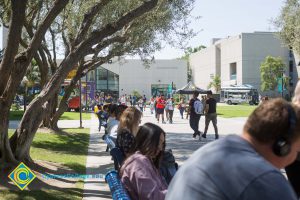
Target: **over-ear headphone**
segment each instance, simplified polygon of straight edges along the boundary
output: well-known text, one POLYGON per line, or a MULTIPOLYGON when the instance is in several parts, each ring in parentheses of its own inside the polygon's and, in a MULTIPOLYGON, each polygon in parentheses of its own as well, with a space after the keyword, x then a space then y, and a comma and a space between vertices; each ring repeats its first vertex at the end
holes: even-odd
POLYGON ((290 105, 288 105, 288 119, 289 125, 288 130, 288 134, 284 136, 281 136, 274 142, 273 147, 273 151, 276 155, 281 157, 285 156, 289 154, 291 150, 291 142, 290 140, 293 134, 294 130, 296 126, 297 120, 296 114, 292 106, 290 105))

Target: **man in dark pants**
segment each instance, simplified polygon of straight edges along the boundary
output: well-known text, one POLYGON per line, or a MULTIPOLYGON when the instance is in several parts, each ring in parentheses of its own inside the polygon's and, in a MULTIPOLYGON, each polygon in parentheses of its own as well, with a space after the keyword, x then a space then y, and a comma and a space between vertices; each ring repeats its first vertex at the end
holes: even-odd
POLYGON ((199 135, 199 139, 201 139, 200 133, 202 133, 198 130, 199 125, 199 121, 201 116, 201 114, 197 114, 195 111, 194 107, 194 103, 196 100, 201 101, 197 98, 199 95, 199 93, 195 91, 193 94, 193 98, 190 100, 189 105, 190 114, 190 118, 189 123, 190 121, 190 126, 193 130, 194 131, 193 136, 193 138, 196 138, 197 135, 199 135))
POLYGON ((216 100, 212 97, 212 93, 210 90, 207 95, 208 99, 206 100, 205 113, 205 127, 204 134, 201 136, 204 138, 206 138, 206 135, 210 121, 212 121, 214 127, 215 133, 215 139, 217 139, 219 138, 217 125, 217 121, 216 104, 216 100))

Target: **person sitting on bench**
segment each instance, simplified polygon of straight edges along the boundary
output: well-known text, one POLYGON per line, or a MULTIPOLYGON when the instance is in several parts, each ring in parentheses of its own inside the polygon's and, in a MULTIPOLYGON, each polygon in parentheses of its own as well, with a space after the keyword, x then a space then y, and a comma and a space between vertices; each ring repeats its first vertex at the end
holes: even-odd
POLYGON ((163 179, 160 173, 159 168, 160 160, 165 148, 165 132, 158 126, 151 123, 147 123, 140 127, 138 132, 135 138, 135 142, 133 147, 131 150, 130 155, 124 162, 122 166, 120 171, 121 181, 128 192, 132 200, 142 199, 145 200, 164 200, 167 192, 167 184, 163 179))

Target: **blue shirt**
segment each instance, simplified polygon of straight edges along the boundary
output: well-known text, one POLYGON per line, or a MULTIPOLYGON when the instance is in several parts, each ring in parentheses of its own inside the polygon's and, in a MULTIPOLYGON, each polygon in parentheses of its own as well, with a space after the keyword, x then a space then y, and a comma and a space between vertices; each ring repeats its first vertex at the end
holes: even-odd
POLYGON ((254 200, 297 200, 296 196, 289 183, 279 170, 272 165, 257 153, 248 142, 239 136, 235 135, 230 135, 223 139, 218 140, 207 145, 197 150, 186 162, 179 170, 172 181, 168 189, 167 200, 254 200))

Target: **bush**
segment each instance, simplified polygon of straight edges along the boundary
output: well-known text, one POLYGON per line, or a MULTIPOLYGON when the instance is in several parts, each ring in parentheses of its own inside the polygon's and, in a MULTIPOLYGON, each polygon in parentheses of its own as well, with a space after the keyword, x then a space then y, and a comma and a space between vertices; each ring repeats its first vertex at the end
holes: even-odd
POLYGON ((137 97, 137 99, 139 99, 143 96, 137 91, 135 89, 132 93, 132 95, 137 97))
POLYGON ((20 107, 19 103, 13 103, 11 107, 11 110, 14 111, 19 111, 21 107, 20 107))

